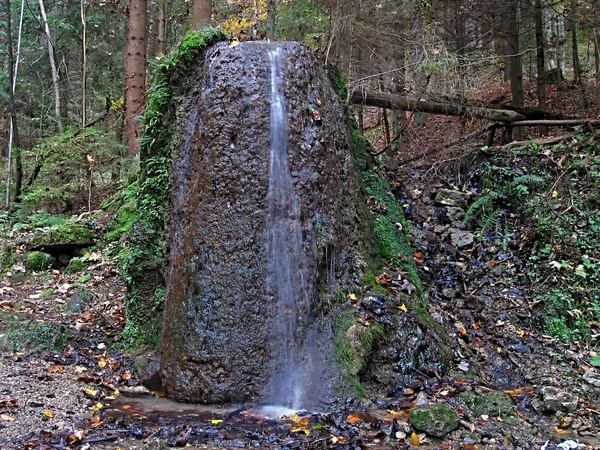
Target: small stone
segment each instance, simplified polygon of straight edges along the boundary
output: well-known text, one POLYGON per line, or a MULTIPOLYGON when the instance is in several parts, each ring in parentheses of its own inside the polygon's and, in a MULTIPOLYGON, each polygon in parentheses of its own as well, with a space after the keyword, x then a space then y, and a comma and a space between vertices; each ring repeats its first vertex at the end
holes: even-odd
POLYGON ((471 391, 465 391, 458 396, 472 412, 478 417, 484 415, 495 417, 501 417, 514 415, 515 413, 513 401, 509 395, 502 391, 492 391, 479 395, 471 391))
POLYGON ((72 312, 81 312, 85 310, 90 303, 92 298, 91 294, 88 290, 83 288, 78 288, 68 301, 68 309, 72 312))
POLYGON ((583 378, 586 382, 596 387, 600 387, 600 374, 594 371, 588 371, 584 373, 583 378))
POLYGON ((426 392, 420 391, 422 392, 419 392, 414 402, 416 406, 425 406, 429 404, 427 397, 425 393, 426 392))
POLYGON ((551 412, 565 411, 572 412, 576 410, 579 399, 577 395, 564 391, 552 386, 545 386, 540 390, 543 398, 543 405, 545 410, 551 412))
POLYGON ((458 427, 459 421, 459 417, 455 410, 448 406, 443 404, 435 404, 415 408, 409 412, 409 420, 414 428, 427 434, 432 436, 441 438, 458 427))
POLYGON ((438 204, 448 206, 459 207, 463 208, 467 206, 468 201, 470 197, 470 194, 458 191, 447 189, 439 189, 436 194, 435 201, 438 204))
POLYGON ((464 230, 456 229, 451 229, 450 234, 451 240, 458 246, 456 247, 462 248, 472 244, 475 238, 474 234, 464 230))

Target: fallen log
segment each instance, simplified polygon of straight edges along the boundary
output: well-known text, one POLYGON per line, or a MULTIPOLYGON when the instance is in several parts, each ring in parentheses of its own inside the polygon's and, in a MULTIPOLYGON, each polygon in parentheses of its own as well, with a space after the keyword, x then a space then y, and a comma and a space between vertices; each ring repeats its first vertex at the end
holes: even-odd
POLYGON ((523 120, 515 121, 508 123, 500 124, 497 126, 510 127, 537 126, 566 126, 587 125, 592 127, 596 126, 600 126, 600 120, 584 119, 566 119, 564 120, 523 120))
POLYGON ((415 111, 434 114, 471 117, 475 118, 486 119, 499 122, 509 122, 522 121, 526 117, 516 112, 507 110, 482 108, 450 103, 439 103, 426 101, 422 101, 403 96, 379 92, 365 91, 354 91, 351 96, 351 103, 398 110, 415 111))

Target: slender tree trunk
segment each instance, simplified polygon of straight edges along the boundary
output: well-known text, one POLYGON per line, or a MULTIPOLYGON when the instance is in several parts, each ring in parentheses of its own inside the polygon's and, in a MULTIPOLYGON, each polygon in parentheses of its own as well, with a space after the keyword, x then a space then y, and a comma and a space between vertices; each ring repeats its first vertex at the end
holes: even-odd
POLYGON ((165 3, 163 0, 159 0, 157 4, 158 11, 157 14, 157 23, 156 42, 155 55, 165 54, 165 3))
POLYGON ((9 104, 10 122, 8 150, 7 176, 6 193, 6 207, 8 208, 10 204, 11 167, 13 148, 14 146, 15 172, 15 202, 19 202, 21 193, 22 183, 22 168, 20 142, 15 107, 15 93, 20 53, 22 30, 24 7, 24 0, 21 1, 21 8, 18 35, 16 62, 13 54, 12 41, 12 21, 10 0, 6 0, 7 28, 7 47, 9 70, 9 104))
POLYGON ((578 15, 577 0, 571 0, 571 26, 572 48, 572 53, 574 73, 574 80, 578 83, 581 79, 581 65, 579 56, 578 45, 577 33, 578 29, 578 22, 579 20, 578 15))
POLYGON ((595 58, 596 80, 596 112, 599 117, 600 115, 600 28, 594 28, 595 50, 595 58))
POLYGON ((268 0, 267 9, 267 39, 271 41, 275 41, 275 32, 276 10, 276 0, 268 0))
POLYGON ((54 45, 52 40, 49 26, 43 0, 39 0, 40 12, 45 33, 45 38, 47 45, 50 65, 55 97, 55 113, 58 129, 62 131, 61 107, 59 81, 58 73, 55 60, 54 49, 54 45))
POLYGON ((87 27, 85 13, 85 0, 81 0, 80 6, 80 10, 82 27, 82 127, 85 127, 87 120, 86 114, 87 106, 87 27))
MULTIPOLYGON (((544 51, 545 47, 543 28, 543 12, 541 0, 534 0, 533 6, 534 6, 535 27, 536 41, 537 82, 539 109, 543 112, 545 112, 547 107, 546 102, 546 82, 545 59, 544 51)), ((548 131, 547 127, 540 127, 540 135, 546 135, 548 131)))
POLYGON ((132 0, 130 4, 129 13, 126 64, 126 80, 125 84, 126 100, 127 130, 128 153, 133 156, 139 153, 139 130, 137 117, 141 112, 145 103, 146 59, 146 43, 147 39, 146 34, 147 4, 147 0, 132 0))
MULTIPOLYGON (((61 87, 61 108, 60 115, 64 123, 68 121, 69 111, 70 94, 69 71, 68 66, 70 59, 70 48, 68 44, 60 49, 60 62, 58 69, 60 85, 61 87)), ((65 0, 64 7, 64 18, 67 30, 71 29, 71 0, 65 0)))
POLYGON ((193 3, 192 17, 192 21, 191 26, 193 30, 200 30, 210 26, 212 21, 212 0, 194 0, 193 3))
MULTIPOLYGON (((519 18, 519 0, 513 0, 512 4, 509 27, 509 42, 511 49, 510 79, 511 79, 512 106, 517 107, 523 107, 524 101, 523 80, 522 57, 520 53, 519 18)), ((513 139, 518 140, 523 139, 522 129, 516 127, 513 132, 513 139)))

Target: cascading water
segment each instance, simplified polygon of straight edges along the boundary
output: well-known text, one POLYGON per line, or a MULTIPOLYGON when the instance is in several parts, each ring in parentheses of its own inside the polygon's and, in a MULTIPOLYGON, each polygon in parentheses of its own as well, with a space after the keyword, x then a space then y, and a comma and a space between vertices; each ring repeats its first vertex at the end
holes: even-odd
POLYGON ((305 398, 306 382, 308 378, 309 356, 304 352, 306 323, 309 314, 310 302, 309 294, 306 284, 306 273, 299 202, 295 193, 288 161, 288 130, 286 106, 283 91, 283 60, 280 48, 269 49, 271 95, 270 134, 270 154, 268 200, 268 211, 266 235, 268 266, 267 284, 269 294, 275 298, 276 312, 274 319, 272 345, 272 357, 273 370, 270 382, 270 403, 292 408, 301 408, 305 398))
MULTIPOLYGON (((330 401, 341 377, 334 356, 332 308, 344 287, 353 284, 361 264, 358 242, 366 220, 356 205, 363 204, 346 132, 343 103, 335 93, 325 71, 306 46, 292 42, 243 42, 235 46, 223 42, 210 47, 181 82, 190 88, 187 94, 173 100, 171 119, 174 167, 168 224, 169 259, 161 352, 161 379, 169 397, 186 402, 219 403, 253 401, 293 409, 322 409, 330 401)), ((138 291, 139 298, 153 298, 161 291, 150 289, 138 291)))

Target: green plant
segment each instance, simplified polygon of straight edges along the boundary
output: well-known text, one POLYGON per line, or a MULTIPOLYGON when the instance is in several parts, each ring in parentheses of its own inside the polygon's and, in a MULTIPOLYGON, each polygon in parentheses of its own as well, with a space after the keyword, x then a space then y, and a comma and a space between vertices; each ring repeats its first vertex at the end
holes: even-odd
MULTIPOLYGON (((159 327, 147 324, 160 320, 164 290, 163 266, 165 262, 165 234, 164 225, 170 187, 171 155, 171 138, 175 121, 174 100, 191 83, 190 66, 199 59, 207 47, 227 37, 220 30, 212 29, 188 33, 182 42, 171 54, 161 57, 155 62, 152 76, 153 80, 148 92, 149 96, 147 107, 141 121, 142 138, 140 152, 140 168, 135 206, 135 219, 129 211, 115 230, 129 228, 129 241, 121 250, 119 256, 120 269, 127 286, 126 308, 127 314, 126 340, 131 343, 140 343, 154 341, 147 334, 154 332, 158 333, 159 327), (151 307, 148 303, 157 302, 160 297, 161 305, 151 307)), ((116 239, 118 232, 109 236, 116 239)))
POLYGON ((25 260, 25 267, 30 270, 35 271, 39 271, 48 269, 51 267, 53 258, 48 254, 41 252, 37 251, 33 251, 28 254, 25 260))
POLYGON ((15 352, 20 351, 37 351, 41 350, 48 351, 62 351, 70 340, 72 336, 69 330, 63 325, 50 322, 33 322, 27 324, 11 325, 2 338, 0 342, 0 346, 6 350, 15 352))

